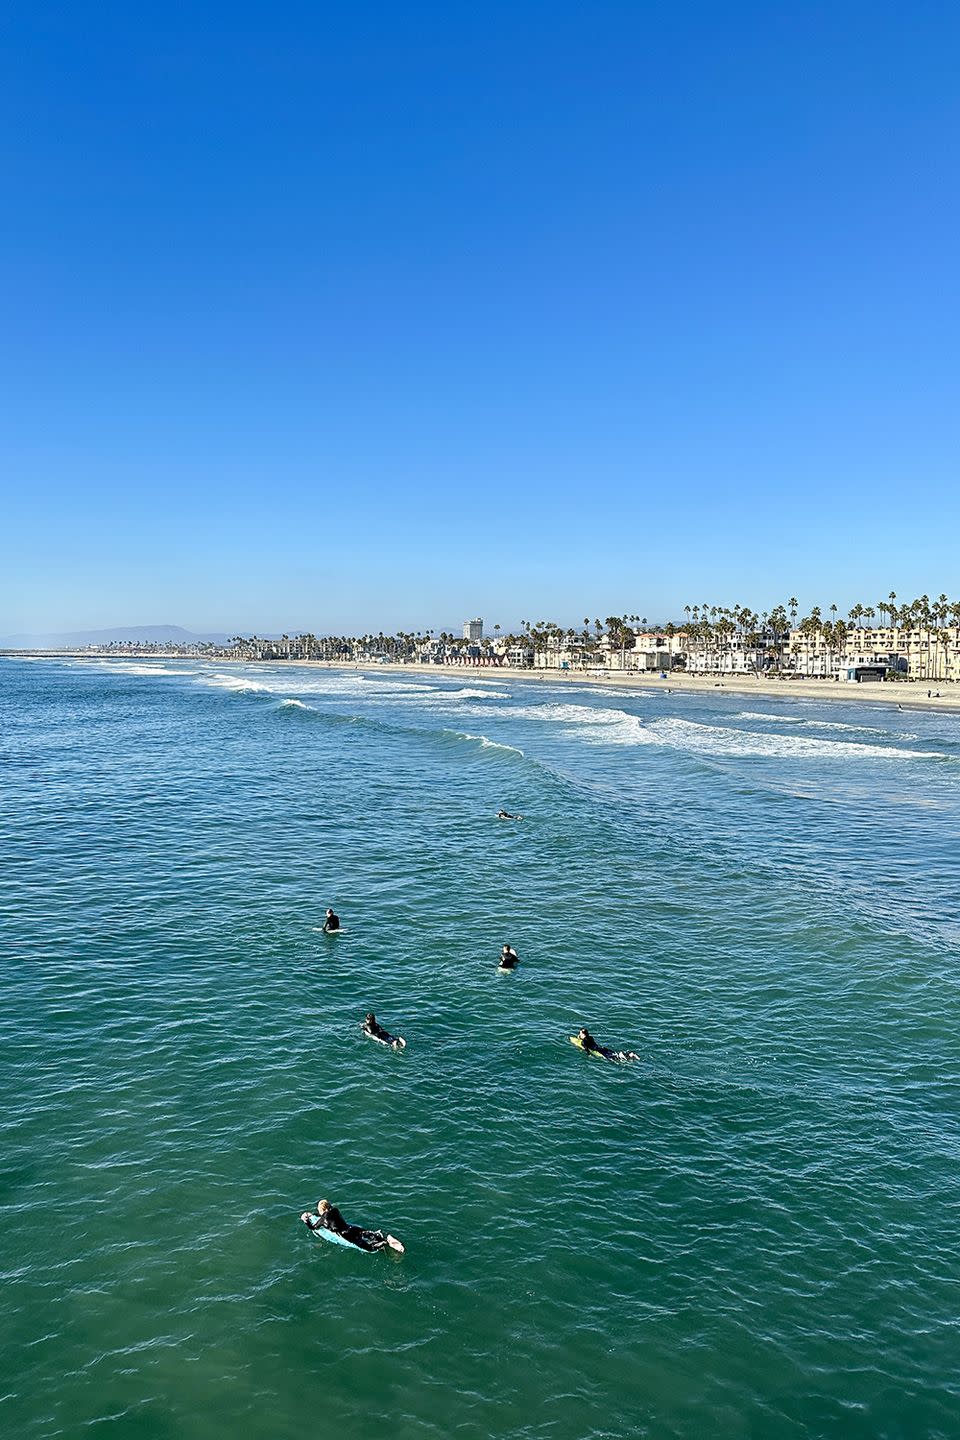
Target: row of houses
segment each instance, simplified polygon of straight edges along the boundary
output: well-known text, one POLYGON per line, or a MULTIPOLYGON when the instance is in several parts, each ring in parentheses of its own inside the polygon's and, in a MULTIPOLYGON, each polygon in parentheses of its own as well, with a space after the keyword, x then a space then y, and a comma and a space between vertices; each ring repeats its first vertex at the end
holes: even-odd
MULTIPOLYGON (((690 674, 741 675, 772 672, 804 678, 851 680, 892 678, 899 675, 922 681, 960 680, 960 627, 939 630, 849 627, 842 638, 817 631, 794 629, 787 633, 752 636, 701 637, 681 631, 636 633, 631 646, 623 646, 605 635, 596 640, 555 634, 537 645, 493 642, 485 652, 474 646, 461 663, 501 663, 544 670, 649 673, 682 670, 690 674)), ((435 653, 430 658, 445 664, 443 654, 435 653)))
POLYGON ((729 676, 772 672, 804 678, 850 679, 889 678, 899 675, 923 681, 960 680, 960 626, 937 630, 864 627, 799 628, 750 636, 677 630, 671 626, 663 630, 630 631, 620 638, 554 629, 525 636, 485 637, 425 636, 342 638, 304 636, 238 642, 233 652, 254 659, 321 659, 344 663, 406 662, 459 667, 507 667, 563 672, 668 673, 681 670, 691 674, 729 676))

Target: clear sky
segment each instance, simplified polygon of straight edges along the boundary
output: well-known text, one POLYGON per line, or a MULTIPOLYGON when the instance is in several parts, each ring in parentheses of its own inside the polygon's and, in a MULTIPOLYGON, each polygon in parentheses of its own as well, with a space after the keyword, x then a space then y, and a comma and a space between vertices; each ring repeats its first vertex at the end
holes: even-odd
POLYGON ((348 4, 7 0, 0 72, 0 633, 162 622, 205 631, 445 627, 476 613, 498 622, 634 612, 665 619, 689 602, 771 604, 794 593, 805 606, 960 590, 958 195, 960 8, 948 3, 746 3, 403 0, 348 4))

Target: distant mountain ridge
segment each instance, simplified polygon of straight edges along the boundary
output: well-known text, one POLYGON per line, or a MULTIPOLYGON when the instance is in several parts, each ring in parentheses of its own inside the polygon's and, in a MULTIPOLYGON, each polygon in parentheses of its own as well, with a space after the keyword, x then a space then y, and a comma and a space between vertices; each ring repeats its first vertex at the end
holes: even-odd
POLYGON ((162 643, 185 645, 206 642, 222 645, 228 643, 229 636, 218 633, 198 634, 174 625, 123 626, 109 629, 39 634, 19 634, 0 638, 0 648, 18 649, 59 648, 89 645, 104 645, 116 642, 136 644, 141 643, 162 643))

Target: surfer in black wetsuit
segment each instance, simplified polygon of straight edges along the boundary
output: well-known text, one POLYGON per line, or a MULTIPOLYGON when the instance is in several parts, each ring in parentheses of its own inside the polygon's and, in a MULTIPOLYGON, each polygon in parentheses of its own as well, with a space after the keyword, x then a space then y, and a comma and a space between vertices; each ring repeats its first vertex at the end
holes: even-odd
POLYGON ((378 1023, 374 1014, 370 1012, 365 1017, 360 1027, 365 1035, 395 1049, 403 1049, 407 1042, 402 1037, 394 1036, 378 1023))
POLYGON ((578 1040, 581 1048, 585 1051, 595 1053, 609 1060, 620 1061, 637 1061, 639 1057, 635 1052, 615 1051, 599 1044, 585 1027, 578 1032, 578 1040))
POLYGON ((338 916, 334 913, 332 909, 328 908, 326 912, 326 917, 322 929, 323 933, 331 933, 340 929, 340 921, 338 916))
POLYGON ((498 813, 497 818, 501 820, 522 820, 522 816, 518 814, 513 814, 502 809, 498 813))
POLYGON ((317 1204, 316 1213, 304 1212, 300 1217, 310 1230, 326 1229, 339 1236, 361 1249, 368 1251, 377 1251, 388 1247, 400 1253, 404 1253, 404 1246, 397 1238, 380 1230, 371 1230, 348 1224, 338 1209, 325 1199, 321 1199, 317 1204))
POLYGON ((498 968, 505 970, 511 970, 516 967, 519 961, 519 957, 516 951, 508 944, 504 944, 499 957, 498 968))

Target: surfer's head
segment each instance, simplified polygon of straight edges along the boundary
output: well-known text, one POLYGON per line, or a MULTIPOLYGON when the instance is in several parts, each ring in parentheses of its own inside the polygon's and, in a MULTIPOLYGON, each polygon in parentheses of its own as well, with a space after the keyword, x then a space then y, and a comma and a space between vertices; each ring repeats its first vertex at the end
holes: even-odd
POLYGON ((369 1026, 373 1026, 376 1023, 375 1016, 372 1011, 365 1016, 365 1022, 363 1022, 369 1026))
POLYGON ((325 1198, 318 1201, 316 1209, 318 1214, 322 1216, 330 1210, 331 1206, 329 1201, 325 1198))

